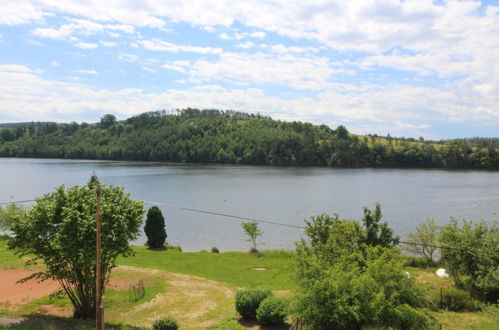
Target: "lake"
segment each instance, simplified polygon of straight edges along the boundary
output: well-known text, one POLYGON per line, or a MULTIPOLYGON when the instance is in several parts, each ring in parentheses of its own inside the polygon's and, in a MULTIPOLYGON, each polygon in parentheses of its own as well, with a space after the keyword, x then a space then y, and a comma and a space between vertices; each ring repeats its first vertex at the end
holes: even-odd
MULTIPOLYGON (((438 224, 446 224, 452 216, 461 219, 484 220, 490 222, 498 217, 492 213, 499 210, 499 172, 457 170, 399 169, 355 169, 272 167, 225 165, 202 165, 103 161, 0 158, 0 202, 33 199, 51 191, 57 186, 64 184, 68 186, 85 184, 94 171, 102 183, 123 186, 133 199, 152 201, 202 210, 299 226, 303 226, 305 218, 323 213, 338 213, 343 218, 362 218, 363 207, 374 208, 376 201, 381 203, 384 220, 402 237, 428 217, 433 217, 438 224)), ((170 244, 179 245, 186 251, 210 250, 212 246, 217 246, 221 251, 236 250, 249 250, 250 246, 241 229, 240 220, 209 214, 199 213, 160 205, 166 220, 167 240, 170 244)), ((303 237, 303 231, 295 228, 265 224, 261 224, 264 234, 261 240, 263 249, 293 249, 295 241, 303 237)), ((135 244, 143 244, 146 239, 142 236, 135 244)))

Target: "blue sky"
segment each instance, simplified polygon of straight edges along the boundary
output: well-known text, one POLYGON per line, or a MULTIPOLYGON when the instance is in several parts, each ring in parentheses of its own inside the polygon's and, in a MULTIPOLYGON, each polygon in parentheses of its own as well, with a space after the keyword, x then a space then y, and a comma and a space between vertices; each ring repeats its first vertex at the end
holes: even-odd
POLYGON ((261 113, 277 119, 306 121, 333 126, 344 125, 353 133, 432 138, 436 139, 477 136, 499 136, 499 3, 495 1, 362 0, 356 1, 307 1, 303 3, 277 0, 229 1, 152 1, 48 0, 42 1, 0 0, 0 122, 29 121, 59 121, 96 122, 104 113, 114 113, 120 120, 145 111, 188 107, 228 109, 261 113))

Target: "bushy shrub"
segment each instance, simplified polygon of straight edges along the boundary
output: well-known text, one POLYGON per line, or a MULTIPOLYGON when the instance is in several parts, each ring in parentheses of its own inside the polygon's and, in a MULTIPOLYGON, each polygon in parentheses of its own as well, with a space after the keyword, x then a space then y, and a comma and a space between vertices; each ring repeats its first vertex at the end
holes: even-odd
POLYGON ((481 300, 486 302, 495 303, 499 302, 499 288, 498 284, 499 260, 499 222, 495 221, 489 224, 483 221, 475 222, 464 220, 461 225, 458 220, 452 219, 450 224, 442 227, 440 237, 442 259, 449 274, 457 287, 465 289, 481 300))
POLYGON ((216 247, 212 247, 211 252, 214 253, 220 253, 219 249, 216 247))
POLYGON ((175 251, 182 252, 182 250, 181 246, 178 246, 170 245, 166 243, 165 242, 165 246, 167 250, 171 250, 175 251))
POLYGON ((287 312, 287 301, 281 298, 278 298, 273 296, 269 296, 264 300, 261 303, 256 312, 256 317, 259 324, 263 325, 282 324, 286 318, 287 312))
POLYGON ((396 328, 401 329, 422 329, 437 328, 438 325, 436 321, 430 317, 424 312, 420 310, 414 308, 406 304, 402 304, 393 310, 393 314, 388 317, 393 319, 392 324, 396 326, 396 328))
POLYGON ((435 266, 437 263, 430 264, 425 258, 415 256, 401 255, 402 266, 406 267, 427 268, 431 266, 435 266))
POLYGON ((177 330, 179 327, 177 322, 172 318, 168 316, 167 316, 157 320, 153 323, 153 330, 177 330))
POLYGON ((324 214, 306 221, 305 234, 309 237, 296 243, 297 255, 294 262, 296 279, 298 286, 294 296, 293 316, 306 324, 310 329, 359 329, 374 325, 380 328, 415 329, 431 322, 430 317, 424 311, 427 305, 423 289, 415 284, 415 280, 407 276, 400 262, 400 252, 391 246, 395 239, 389 230, 379 232, 373 224, 377 223, 380 212, 377 208, 374 214, 366 212, 366 230, 356 220, 340 220, 338 214, 332 217, 324 214), (369 232, 367 222, 372 230, 369 232))
POLYGON ((432 302, 437 306, 443 309, 451 311, 475 311, 480 309, 480 305, 479 302, 472 298, 468 292, 462 290, 456 289, 442 289, 442 291, 437 291, 433 294, 432 298, 432 302))
POLYGON ((263 300, 272 295, 272 292, 269 290, 247 289, 236 292, 235 303, 237 312, 240 313, 243 318, 248 319, 254 319, 256 316, 256 311, 260 305, 263 300))

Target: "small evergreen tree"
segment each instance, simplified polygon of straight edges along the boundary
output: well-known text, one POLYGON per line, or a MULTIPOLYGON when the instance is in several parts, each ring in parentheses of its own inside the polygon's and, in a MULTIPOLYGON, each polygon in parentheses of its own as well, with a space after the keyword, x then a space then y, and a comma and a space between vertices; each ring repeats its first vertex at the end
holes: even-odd
POLYGON ((165 221, 161 211, 157 206, 152 206, 147 213, 147 217, 144 229, 145 233, 147 237, 147 245, 151 248, 161 248, 164 244, 166 240, 167 236, 165 228, 165 221))

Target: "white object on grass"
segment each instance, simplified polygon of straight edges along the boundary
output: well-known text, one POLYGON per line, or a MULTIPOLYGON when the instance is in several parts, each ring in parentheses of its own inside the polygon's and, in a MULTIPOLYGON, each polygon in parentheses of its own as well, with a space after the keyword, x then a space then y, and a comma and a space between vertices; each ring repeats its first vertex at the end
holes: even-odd
POLYGON ((446 270, 442 268, 441 268, 436 271, 436 275, 440 278, 449 278, 449 276, 446 270))

